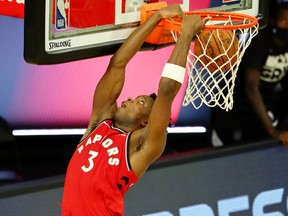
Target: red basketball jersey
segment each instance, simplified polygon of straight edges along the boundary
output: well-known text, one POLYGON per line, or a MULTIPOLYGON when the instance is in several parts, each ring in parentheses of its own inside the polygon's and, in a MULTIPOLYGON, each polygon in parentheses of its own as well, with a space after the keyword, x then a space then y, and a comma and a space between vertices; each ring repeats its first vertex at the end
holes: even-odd
POLYGON ((129 163, 129 138, 130 134, 118 128, 114 128, 112 120, 105 120, 97 126, 95 130, 79 144, 71 159, 67 170, 64 189, 62 208, 62 216, 95 216, 118 215, 123 215, 124 209, 124 195, 128 190, 130 186, 138 180, 129 163))

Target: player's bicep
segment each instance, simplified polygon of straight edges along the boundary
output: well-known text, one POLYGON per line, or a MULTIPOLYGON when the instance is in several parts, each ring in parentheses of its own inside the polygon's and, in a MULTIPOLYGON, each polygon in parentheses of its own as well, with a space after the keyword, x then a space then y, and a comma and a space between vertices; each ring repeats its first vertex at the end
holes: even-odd
POLYGON ((152 137, 149 139, 155 140, 153 139, 159 136, 157 135, 162 135, 166 134, 166 130, 170 120, 171 112, 172 100, 168 98, 160 98, 160 96, 159 96, 154 103, 148 122, 147 131, 148 135, 149 133, 148 137, 152 137))
MULTIPOLYGON (((130 150, 130 161, 132 168, 137 176, 140 178, 146 171, 149 167, 156 159, 160 157, 164 149, 165 145, 165 144, 162 143, 166 143, 166 135, 164 136, 158 136, 159 139, 151 141, 147 136, 146 132, 147 132, 146 128, 139 133, 140 134, 140 138, 135 139, 131 138, 131 144, 130 142, 132 148, 130 150), (136 139, 137 140, 134 144, 136 145, 133 145, 133 141, 134 143, 136 139)), ((132 137, 137 137, 137 132, 133 132, 132 137)))
POLYGON ((167 136, 167 127, 169 123, 170 119, 171 111, 172 100, 168 98, 164 97, 163 98, 158 96, 158 97, 154 103, 145 131, 145 144, 143 149, 146 153, 148 158, 152 162, 160 156, 163 152, 165 148, 167 136))
POLYGON ((164 77, 162 77, 159 84, 158 95, 154 103, 150 114, 146 131, 147 150, 149 154, 153 157, 159 157, 163 153, 166 143, 166 131, 170 120, 172 103, 181 85, 180 83, 164 77))

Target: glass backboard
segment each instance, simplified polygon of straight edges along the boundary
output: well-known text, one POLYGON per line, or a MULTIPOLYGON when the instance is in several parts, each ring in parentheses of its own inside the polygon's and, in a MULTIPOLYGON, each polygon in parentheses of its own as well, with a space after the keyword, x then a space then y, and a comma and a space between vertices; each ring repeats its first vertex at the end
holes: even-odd
MULTIPOLYGON (((140 9, 142 4, 148 4, 160 2, 155 0, 146 1, 142 0, 46 0, 40 1, 26 0, 25 5, 24 40, 24 58, 28 63, 41 64, 53 64, 94 57, 112 54, 116 51, 123 42, 139 24, 140 20, 140 9)), ((268 0, 203 0, 199 1, 191 0, 166 0, 167 4, 179 3, 184 11, 201 10, 212 10, 233 11, 248 14, 259 18, 260 28, 265 26, 267 21, 268 0)), ((155 49, 155 45, 150 45, 151 49, 155 49)))

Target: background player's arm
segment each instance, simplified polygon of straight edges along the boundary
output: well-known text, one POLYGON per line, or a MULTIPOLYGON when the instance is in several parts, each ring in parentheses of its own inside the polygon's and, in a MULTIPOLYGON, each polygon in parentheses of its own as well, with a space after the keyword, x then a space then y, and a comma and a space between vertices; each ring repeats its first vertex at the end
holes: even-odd
POLYGON ((141 47, 145 40, 163 18, 177 17, 182 16, 183 12, 179 5, 170 5, 170 6, 163 8, 156 12, 151 16, 140 26, 136 29, 131 34, 119 49, 113 56, 110 61, 109 65, 105 73, 97 85, 94 94, 92 116, 87 130, 83 137, 87 136, 91 131, 93 125, 97 124, 102 120, 108 118, 112 118, 113 114, 116 108, 116 101, 120 94, 122 90, 124 84, 125 78, 125 69, 128 63, 141 47))
MULTIPOLYGON (((181 86, 181 83, 172 79, 164 77, 161 77, 159 84, 158 93, 157 97, 153 105, 151 113, 149 117, 148 123, 146 127, 144 128, 142 136, 143 136, 143 146, 141 150, 130 157, 130 161, 132 165, 134 171, 138 177, 142 176, 142 175, 153 161, 157 159, 162 154, 166 144, 166 130, 170 120, 171 109, 173 101, 181 86)), ((202 21, 200 17, 195 15, 190 16, 184 16, 182 23, 182 27, 180 36, 168 61, 168 63, 174 64, 185 68, 186 64, 187 56, 191 43, 193 36, 197 33, 203 28, 205 21, 202 21)))
POLYGON ((266 130, 272 138, 274 138, 280 140, 283 144, 288 145, 288 132, 280 132, 273 126, 266 109, 259 89, 260 79, 260 71, 256 69, 248 68, 245 72, 245 88, 246 94, 253 108, 258 116, 260 120, 263 124, 266 130))

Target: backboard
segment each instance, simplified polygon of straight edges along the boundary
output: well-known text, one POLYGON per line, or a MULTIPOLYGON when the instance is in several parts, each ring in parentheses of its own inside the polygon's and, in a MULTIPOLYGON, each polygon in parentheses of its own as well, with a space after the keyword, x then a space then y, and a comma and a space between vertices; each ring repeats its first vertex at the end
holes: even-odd
MULTIPOLYGON (((54 64, 89 58, 111 54, 115 52, 123 42, 140 23, 140 8, 142 4, 148 4, 161 2, 156 0, 62 0, 43 0, 39 1, 29 0, 25 0, 25 7, 24 30, 24 57, 26 62, 36 64, 54 64)), ((265 26, 267 21, 268 0, 203 0, 199 1, 191 0, 166 0, 167 4, 179 3, 184 11, 201 10, 216 10, 233 11, 248 14, 259 18, 260 28, 265 26)), ((144 44, 149 48, 155 49, 155 45, 144 44)))

